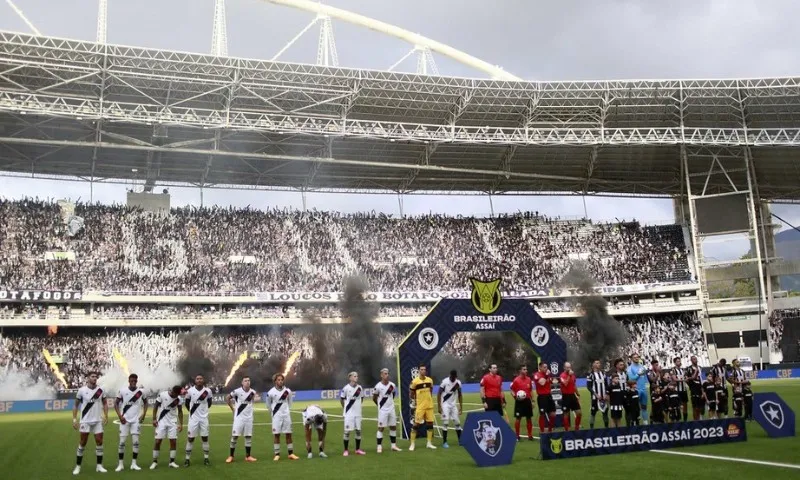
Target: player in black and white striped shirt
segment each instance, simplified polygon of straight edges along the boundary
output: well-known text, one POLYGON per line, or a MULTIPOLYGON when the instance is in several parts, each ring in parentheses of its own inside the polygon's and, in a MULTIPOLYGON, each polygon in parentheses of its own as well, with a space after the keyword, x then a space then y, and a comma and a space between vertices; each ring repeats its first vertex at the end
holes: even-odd
POLYGON ((608 379, 606 375, 601 369, 601 361, 595 360, 592 365, 592 370, 587 377, 587 387, 590 393, 591 402, 590 417, 590 428, 594 428, 595 415, 599 411, 601 412, 603 421, 607 429, 609 422, 607 406, 608 402, 608 379))
POLYGON ((682 367, 682 361, 680 357, 673 358, 673 367, 670 372, 671 380, 675 382, 675 386, 681 405, 681 410, 683 422, 686 422, 688 417, 688 394, 686 380, 686 375, 685 371, 682 367))

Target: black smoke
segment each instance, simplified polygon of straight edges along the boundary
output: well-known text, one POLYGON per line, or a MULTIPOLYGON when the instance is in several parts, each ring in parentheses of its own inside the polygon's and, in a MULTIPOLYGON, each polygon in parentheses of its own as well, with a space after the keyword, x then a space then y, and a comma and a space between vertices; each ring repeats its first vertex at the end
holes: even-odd
POLYGON ((347 372, 354 371, 359 372, 359 384, 372 386, 380 379, 379 371, 386 366, 385 352, 383 335, 379 324, 375 322, 379 313, 379 304, 365 300, 364 295, 367 291, 367 283, 360 276, 346 279, 343 298, 340 306, 342 317, 346 322, 343 327, 341 340, 335 350, 338 362, 337 384, 343 384, 347 379, 347 372))
POLYGON ((320 317, 313 310, 307 310, 303 317, 304 325, 300 330, 308 340, 311 351, 310 358, 306 357, 300 360, 296 370, 296 374, 286 380, 292 382, 292 388, 299 389, 309 389, 313 390, 331 388, 336 370, 335 350, 337 327, 322 324, 320 317))
POLYGON ((201 374, 210 377, 206 380, 213 378, 215 364, 211 357, 214 353, 206 351, 207 340, 207 336, 213 333, 212 327, 196 327, 190 331, 179 335, 179 342, 182 348, 182 356, 179 360, 177 365, 178 371, 182 377, 181 381, 184 382, 190 381, 196 375, 201 374))
MULTIPOLYGON (((593 293, 579 297, 575 301, 575 306, 580 313, 577 323, 579 334, 579 342, 568 346, 568 355, 575 371, 581 372, 590 370, 591 364, 595 359, 605 362, 619 355, 621 348, 629 341, 628 336, 622 324, 609 315, 606 301, 602 296, 593 293)), ((587 292, 592 292, 595 282, 583 265, 579 264, 573 266, 561 282, 565 285, 576 287, 587 292)))

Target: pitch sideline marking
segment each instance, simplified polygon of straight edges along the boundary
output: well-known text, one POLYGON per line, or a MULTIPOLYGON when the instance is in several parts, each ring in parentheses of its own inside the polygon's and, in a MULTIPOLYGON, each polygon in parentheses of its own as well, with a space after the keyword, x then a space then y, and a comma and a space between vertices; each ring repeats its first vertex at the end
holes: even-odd
POLYGON ((800 465, 794 464, 781 463, 758 460, 739 458, 720 456, 696 453, 671 451, 667 450, 649 450, 653 452, 665 454, 685 456, 728 461, 753 464, 783 468, 800 469, 800 465))

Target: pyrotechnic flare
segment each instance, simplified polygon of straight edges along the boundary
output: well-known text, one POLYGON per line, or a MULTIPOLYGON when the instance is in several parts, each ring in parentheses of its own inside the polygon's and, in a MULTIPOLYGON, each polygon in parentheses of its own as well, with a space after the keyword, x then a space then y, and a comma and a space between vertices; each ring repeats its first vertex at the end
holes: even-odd
POLYGON ((246 360, 247 360, 248 356, 248 351, 244 351, 239 357, 237 361, 234 364, 230 372, 230 373, 226 379, 225 384, 226 386, 231 381, 235 374, 246 360))
POLYGON ((295 351, 297 352, 292 353, 288 359, 286 365, 286 366, 283 372, 283 376, 286 377, 290 372, 292 367, 300 355, 300 351, 295 351))
POLYGON ((68 384, 65 378, 65 376, 60 370, 58 366, 47 349, 43 349, 42 352, 47 362, 54 374, 61 382, 65 388, 68 388, 68 384))
POLYGON ((114 358, 119 366, 124 372, 126 375, 130 375, 130 372, 128 364, 126 360, 118 350, 114 348, 112 353, 114 358))

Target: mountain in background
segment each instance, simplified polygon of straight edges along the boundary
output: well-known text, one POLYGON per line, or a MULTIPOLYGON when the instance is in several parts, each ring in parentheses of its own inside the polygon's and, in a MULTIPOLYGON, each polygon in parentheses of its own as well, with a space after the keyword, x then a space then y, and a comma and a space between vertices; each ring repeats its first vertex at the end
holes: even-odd
MULTIPOLYGON (((782 257, 787 260, 795 260, 800 259, 800 232, 793 229, 787 229, 775 235, 776 251, 777 256, 782 257)), ((796 274, 797 275, 782 276, 780 282, 782 290, 793 291, 797 292, 800 291, 800 275, 796 274)))

